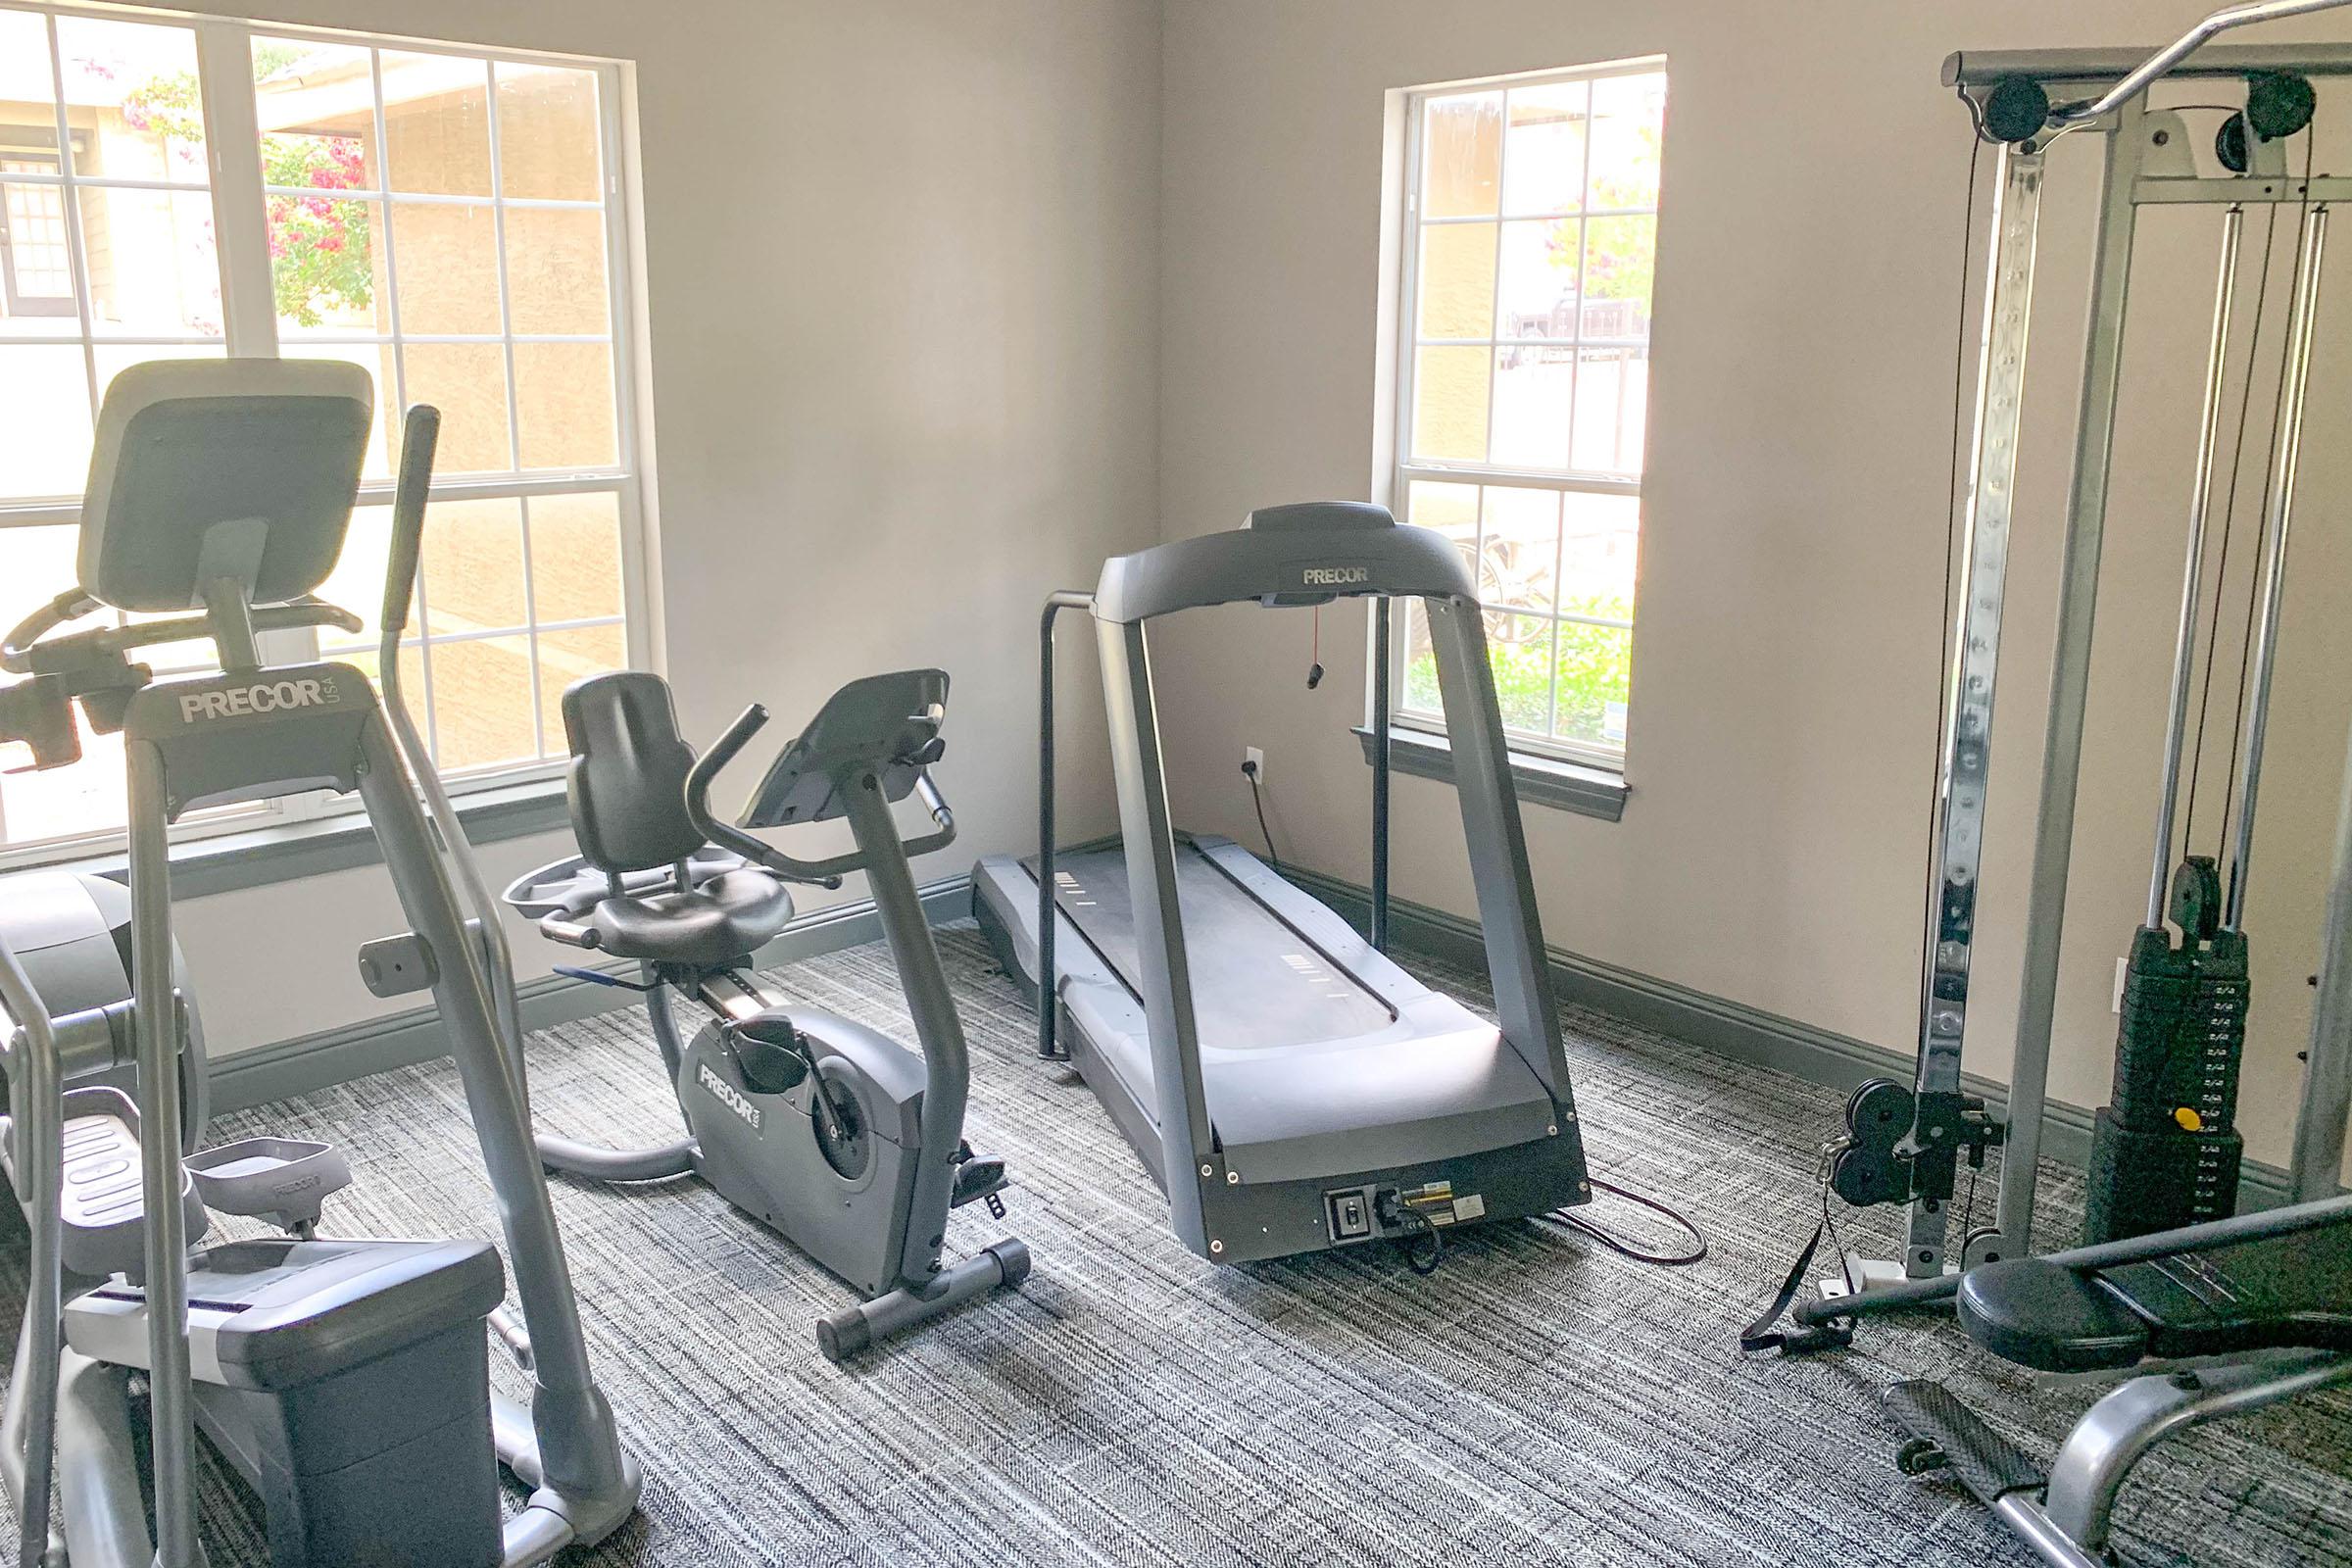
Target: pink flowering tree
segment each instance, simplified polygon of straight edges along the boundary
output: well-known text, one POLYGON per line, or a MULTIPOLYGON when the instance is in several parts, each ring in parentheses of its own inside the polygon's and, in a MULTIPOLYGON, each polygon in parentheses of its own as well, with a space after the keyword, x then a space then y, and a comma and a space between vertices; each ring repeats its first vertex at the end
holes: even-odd
MULTIPOLYGON (((358 136, 270 133, 262 138, 264 180, 271 189, 268 197, 268 238, 276 310, 281 318, 301 326, 318 326, 331 316, 369 311, 373 301, 371 203, 334 194, 371 186, 364 145, 358 136)), ((192 74, 172 73, 151 78, 125 98, 122 112, 131 127, 181 144, 202 139, 199 82, 192 74)), ((299 56, 296 46, 265 45, 256 49, 256 79, 264 79, 299 56), (269 58, 274 48, 283 58, 269 58)))

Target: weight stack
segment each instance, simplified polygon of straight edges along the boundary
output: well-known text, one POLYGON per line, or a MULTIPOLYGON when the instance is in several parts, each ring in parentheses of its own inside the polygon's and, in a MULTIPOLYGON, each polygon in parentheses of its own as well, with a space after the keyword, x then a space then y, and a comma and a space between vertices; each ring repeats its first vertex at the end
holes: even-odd
POLYGON ((2179 1128, 2130 1129, 2119 1123, 2111 1106, 2097 1111, 2087 1184, 2083 1244, 2091 1245, 2230 1216, 2235 1210, 2243 1148, 2242 1136, 2234 1130, 2188 1132, 2179 1128))
POLYGON ((2085 1241, 2092 1244, 2228 1216, 2234 1211, 2243 1140, 2233 1128, 2249 995, 2247 943, 2242 932, 2219 930, 2206 946, 2173 947, 2167 931, 2143 928, 2135 938, 2127 973, 2111 1102, 2096 1117, 2086 1207, 2085 1241))

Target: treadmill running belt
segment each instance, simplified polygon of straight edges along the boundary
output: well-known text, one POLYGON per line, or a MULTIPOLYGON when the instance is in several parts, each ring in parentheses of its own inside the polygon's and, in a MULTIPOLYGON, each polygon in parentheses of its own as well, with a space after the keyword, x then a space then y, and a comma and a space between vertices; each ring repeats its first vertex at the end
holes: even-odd
MULTIPOLYGON (((1204 1049, 1278 1050, 1377 1033, 1390 1027, 1396 1016, 1384 1003, 1330 960, 1187 842, 1177 846, 1178 892, 1193 978, 1197 1031, 1204 1049)), ((1112 849, 1056 857, 1058 906, 1133 993, 1141 996, 1133 914, 1123 849, 1112 849)))

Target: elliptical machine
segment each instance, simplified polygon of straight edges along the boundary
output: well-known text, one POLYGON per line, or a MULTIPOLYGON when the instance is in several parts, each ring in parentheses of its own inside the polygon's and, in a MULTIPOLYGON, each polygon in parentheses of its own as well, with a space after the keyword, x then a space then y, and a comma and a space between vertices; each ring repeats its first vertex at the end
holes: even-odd
POLYGON ((653 1181, 693 1173, 868 1298, 816 1322, 818 1346, 835 1362, 1029 1273, 1028 1248, 1007 1237, 946 1268, 940 1259, 949 1209, 980 1200, 1001 1219, 1004 1161, 974 1154, 963 1139, 968 1053, 907 862, 954 841, 954 817, 927 772, 941 754, 948 676, 934 668, 870 676, 843 687, 772 763, 735 826, 717 820, 708 802, 711 782, 768 720, 755 704, 700 760, 679 733, 670 689, 660 676, 635 670, 592 676, 569 687, 561 703, 572 758, 566 791, 579 854, 524 874, 503 896, 554 942, 638 962, 636 983, 598 969, 562 967, 571 977, 641 992, 689 1136, 649 1150, 613 1151, 540 1133, 537 1148, 547 1166, 597 1181, 653 1181), (754 956, 792 920, 790 881, 835 888, 849 871, 865 873, 912 1015, 920 1053, 837 1013, 788 1003, 753 971, 754 956), (856 849, 820 862, 800 861, 745 831, 847 817, 856 849), (921 797, 936 830, 903 842, 889 807, 912 793, 921 797), (710 1019, 682 1043, 670 994, 701 1004, 710 1019))
POLYGON ((53 874, 10 885, 0 939, 0 1056, 9 1085, 0 1154, 31 1234, 27 1302, 0 1434, 0 1471, 18 1514, 20 1561, 48 1568, 197 1568, 193 1430, 198 1424, 263 1497, 276 1568, 522 1568, 616 1530, 634 1509, 640 1484, 593 1375, 543 1172, 533 1158, 511 983, 486 899, 466 918, 451 874, 478 884, 453 811, 398 696, 396 645, 408 621, 438 421, 430 408, 409 414, 384 607, 384 696, 349 663, 270 662, 266 633, 360 620, 312 595, 341 554, 375 401, 365 370, 323 362, 233 360, 141 364, 116 378, 101 409, 74 589, 33 613, 0 647, 0 732, 52 768, 79 758, 77 718, 123 737, 128 782, 128 890, 53 874), (321 1241, 318 1202, 349 1179, 329 1145, 265 1138, 190 1154, 205 1120, 203 1037, 172 935, 167 825, 189 810, 325 787, 359 794, 413 932, 367 945, 361 968, 382 996, 431 987, 503 1220, 523 1318, 507 1317, 499 1253, 479 1242, 321 1241), (219 671, 161 681, 126 654, 192 639, 218 646, 219 671), (532 1381, 529 1409, 489 1391, 485 1318, 532 1381), (275 1219, 286 1236, 196 1248, 210 1208, 275 1219), (523 1511, 502 1520, 498 1463, 535 1490, 523 1511), (133 1371, 149 1387, 146 1459, 134 1434, 133 1371), (116 611, 166 616, 67 631, 69 622, 116 611))

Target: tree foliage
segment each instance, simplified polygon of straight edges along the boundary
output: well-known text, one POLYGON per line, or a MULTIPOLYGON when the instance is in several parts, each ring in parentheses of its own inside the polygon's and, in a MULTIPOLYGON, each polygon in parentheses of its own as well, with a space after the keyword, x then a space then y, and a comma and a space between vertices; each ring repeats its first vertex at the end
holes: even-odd
MULTIPOLYGON (((276 314, 300 326, 318 326, 334 314, 368 312, 373 304, 372 226, 370 203, 326 194, 369 186, 364 144, 359 137, 271 132, 262 136, 263 178, 271 187, 302 187, 316 195, 274 191, 267 197, 269 243, 276 314)), ((136 129, 192 145, 203 138, 200 87, 194 74, 179 72, 155 75, 126 97, 122 110, 125 122, 136 129)), ((256 76, 261 80, 300 56, 299 46, 267 43, 256 48, 256 76)))

